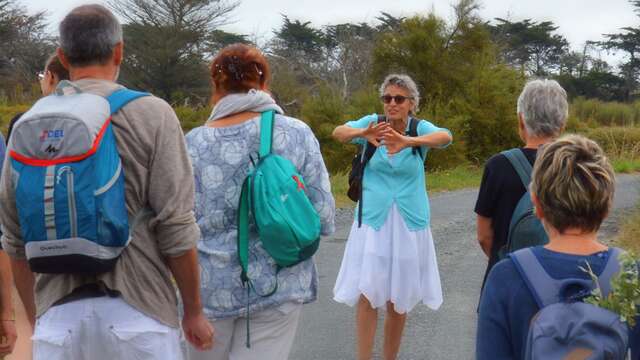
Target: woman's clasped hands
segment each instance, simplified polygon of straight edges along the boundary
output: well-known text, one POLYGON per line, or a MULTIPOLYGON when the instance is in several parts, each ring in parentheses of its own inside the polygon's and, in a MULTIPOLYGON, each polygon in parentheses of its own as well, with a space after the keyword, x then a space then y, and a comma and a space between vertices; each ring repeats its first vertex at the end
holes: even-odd
POLYGON ((409 146, 409 139, 392 128, 392 126, 387 122, 371 122, 366 129, 364 129, 362 136, 369 142, 378 147, 382 145, 386 146, 388 154, 394 154, 409 146))

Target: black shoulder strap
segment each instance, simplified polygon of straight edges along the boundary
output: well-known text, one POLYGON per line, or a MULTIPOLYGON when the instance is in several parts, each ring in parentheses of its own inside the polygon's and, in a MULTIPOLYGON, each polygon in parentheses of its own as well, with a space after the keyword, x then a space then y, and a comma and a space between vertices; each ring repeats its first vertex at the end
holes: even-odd
MULTIPOLYGON (((411 137, 417 137, 418 135, 418 130, 417 132, 418 125, 420 121, 412 117, 410 118, 409 129, 407 134, 411 137)), ((412 153, 415 154, 419 154, 422 159, 422 149, 420 146, 416 146, 412 148, 412 153)))
MULTIPOLYGON (((361 159, 361 167, 360 181, 362 182, 364 178, 364 174, 365 170, 367 164, 376 152, 377 148, 373 143, 367 142, 363 147, 363 151, 361 159)), ((360 227, 362 222, 363 194, 363 187, 361 183, 358 205, 358 227, 360 227)), ((386 116, 382 115, 378 115, 376 122, 378 123, 386 121, 386 116)))

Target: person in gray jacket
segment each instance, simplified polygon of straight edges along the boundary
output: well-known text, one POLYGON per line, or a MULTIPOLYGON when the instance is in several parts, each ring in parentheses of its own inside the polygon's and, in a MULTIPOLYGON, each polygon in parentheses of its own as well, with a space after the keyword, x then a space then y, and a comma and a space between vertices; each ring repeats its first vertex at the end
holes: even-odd
MULTIPOLYGON (((173 110, 165 101, 153 96, 146 96, 127 104, 111 118, 125 179, 125 200, 130 220, 136 215, 137 221, 131 222, 131 239, 112 270, 96 274, 63 273, 59 274, 34 274, 29 270, 17 209, 11 161, 4 164, 0 186, 0 220, 3 226, 2 245, 11 258, 16 285, 35 331, 33 338, 34 359, 98 359, 181 359, 180 324, 173 278, 179 289, 183 300, 182 328, 188 341, 198 349, 208 349, 212 347, 213 328, 203 315, 200 297, 196 243, 200 236, 193 213, 194 193, 193 174, 179 122, 173 110)), ((64 96, 76 92, 106 96, 121 88, 116 82, 123 57, 122 27, 112 13, 101 5, 87 5, 74 8, 60 24, 60 46, 58 55, 63 65, 68 68, 72 82, 64 81, 57 85, 57 95, 64 96)), ((14 136, 8 145, 11 152, 14 136)))

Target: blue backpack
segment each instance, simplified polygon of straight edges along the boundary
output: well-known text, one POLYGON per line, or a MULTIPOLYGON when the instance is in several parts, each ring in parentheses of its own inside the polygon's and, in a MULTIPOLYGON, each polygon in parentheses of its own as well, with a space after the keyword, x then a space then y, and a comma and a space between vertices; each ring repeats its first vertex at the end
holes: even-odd
MULTIPOLYGON (((527 248, 515 252, 509 255, 533 296, 540 309, 531 321, 527 338, 525 353, 525 360, 550 359, 603 359, 620 360, 625 359, 628 353, 629 328, 617 314, 606 309, 579 301, 582 299, 566 298, 573 293, 584 294, 588 295, 596 286, 593 281, 584 279, 567 279, 557 280, 551 277, 540 263, 531 249, 527 248)), ((617 248, 612 248, 610 256, 598 280, 603 296, 610 294, 610 281, 620 268, 618 256, 622 251, 617 248)))
POLYGON ((532 167, 521 149, 515 148, 501 152, 507 158, 517 173, 522 183, 526 190, 525 194, 521 197, 511 217, 507 241, 499 251, 498 255, 501 260, 508 254, 517 250, 533 246, 544 245, 548 243, 548 237, 541 222, 536 216, 534 212, 534 207, 530 197, 529 186, 531 179, 532 167))
POLYGON ((9 144, 17 211, 28 262, 32 271, 39 273, 81 273, 94 274, 111 270, 130 239, 129 219, 125 199, 124 175, 111 120, 111 116, 127 103, 148 94, 122 89, 113 93, 106 99, 97 95, 79 92, 67 95, 56 94, 41 99, 15 124, 9 144))

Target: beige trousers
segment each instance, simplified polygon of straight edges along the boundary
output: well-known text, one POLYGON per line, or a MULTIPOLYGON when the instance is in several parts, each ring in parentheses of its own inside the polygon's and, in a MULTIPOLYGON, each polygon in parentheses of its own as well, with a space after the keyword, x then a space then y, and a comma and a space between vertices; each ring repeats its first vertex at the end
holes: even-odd
POLYGON ((214 345, 213 350, 201 352, 195 349, 189 344, 187 348, 187 360, 287 360, 293 343, 302 307, 302 304, 286 303, 277 307, 250 314, 250 348, 246 348, 246 317, 241 317, 211 320, 215 328, 214 345))

